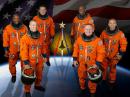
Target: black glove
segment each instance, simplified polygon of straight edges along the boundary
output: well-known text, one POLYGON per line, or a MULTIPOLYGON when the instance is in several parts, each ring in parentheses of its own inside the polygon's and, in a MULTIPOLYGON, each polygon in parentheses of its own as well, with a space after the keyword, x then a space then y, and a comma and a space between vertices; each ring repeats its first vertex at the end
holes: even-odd
MULTIPOLYGON (((77 57, 73 57, 73 62, 76 61, 77 61, 77 57)), ((75 67, 74 63, 73 65, 72 63, 72 67, 75 67)), ((79 63, 75 64, 78 65, 78 64, 79 63)))
POLYGON ((119 54, 119 55, 123 56, 124 54, 125 53, 120 51, 119 54))
POLYGON ((9 57, 9 47, 4 47, 5 55, 3 56, 8 57, 9 57))

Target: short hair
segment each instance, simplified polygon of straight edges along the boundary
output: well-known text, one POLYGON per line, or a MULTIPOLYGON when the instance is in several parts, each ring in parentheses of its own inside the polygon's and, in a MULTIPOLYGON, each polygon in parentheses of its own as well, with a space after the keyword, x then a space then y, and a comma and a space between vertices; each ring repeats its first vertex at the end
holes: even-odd
POLYGON ((20 17, 20 14, 19 13, 15 13, 12 15, 12 19, 15 15, 16 16, 20 17))
POLYGON ((33 22, 37 23, 36 24, 38 23, 34 20, 32 20, 29 22, 29 25, 33 22))
POLYGON ((41 7, 45 7, 47 10, 47 6, 44 4, 43 4, 39 6, 39 10, 41 7))
POLYGON ((94 30, 94 25, 92 24, 88 23, 83 25, 84 29, 87 25, 90 25, 94 30))
POLYGON ((118 21, 114 18, 110 18, 108 21, 108 22, 112 20, 114 20, 116 22, 118 21))
POLYGON ((79 8, 82 7, 85 9, 85 6, 81 5, 80 4, 79 8))

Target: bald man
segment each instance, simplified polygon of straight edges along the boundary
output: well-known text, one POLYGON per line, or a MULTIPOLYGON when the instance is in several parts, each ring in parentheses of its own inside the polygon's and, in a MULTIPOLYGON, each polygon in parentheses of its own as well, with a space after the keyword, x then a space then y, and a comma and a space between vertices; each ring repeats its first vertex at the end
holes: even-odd
MULTIPOLYGON (((28 68, 26 67, 30 66, 34 69, 36 74, 35 89, 36 89, 40 91, 44 91, 45 90, 41 85, 42 76, 42 72, 44 67, 43 62, 46 62, 46 53, 43 42, 43 37, 41 33, 37 30, 37 25, 36 21, 32 20, 31 22, 30 20, 29 29, 30 29, 26 35, 24 35, 21 41, 20 46, 21 44, 20 49, 21 60, 25 63, 24 64, 22 67, 23 68, 28 68)), ((26 97, 31 97, 30 90, 31 86, 29 85, 25 85, 24 88, 25 93, 26 97)))
MULTIPOLYGON (((92 24, 85 24, 84 27, 84 33, 79 37, 78 38, 75 42, 74 46, 73 57, 74 62, 73 63, 76 68, 78 62, 78 74, 80 87, 81 91, 80 96, 86 95, 86 84, 87 72, 89 71, 87 71, 89 67, 94 66, 100 66, 102 61, 103 61, 105 53, 105 49, 104 47, 101 39, 95 36, 94 32, 94 28, 92 24)), ((96 90, 97 84, 92 82, 93 81, 88 80, 88 87, 90 91, 91 95, 91 97, 95 97, 96 90)))

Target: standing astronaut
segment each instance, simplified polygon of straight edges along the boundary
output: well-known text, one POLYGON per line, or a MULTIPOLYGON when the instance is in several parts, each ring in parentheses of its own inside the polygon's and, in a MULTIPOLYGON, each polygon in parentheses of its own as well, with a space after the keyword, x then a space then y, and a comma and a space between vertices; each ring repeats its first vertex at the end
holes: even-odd
POLYGON ((41 32, 42 32, 43 36, 44 40, 43 38, 44 44, 45 49, 46 47, 47 62, 46 63, 49 67, 50 65, 49 59, 50 53, 50 46, 53 40, 55 33, 55 28, 54 23, 52 18, 48 15, 46 6, 42 5, 39 7, 39 8, 37 16, 36 16, 32 19, 35 20, 37 22, 38 26, 38 31, 41 32))
POLYGON ((75 39, 72 41, 75 41, 83 32, 84 34, 83 27, 84 29, 83 25, 88 23, 94 25, 93 22, 93 20, 91 16, 89 15, 91 14, 86 14, 85 9, 85 7, 84 6, 80 6, 78 12, 79 10, 79 14, 74 18, 73 23, 71 29, 71 35, 72 39, 75 39))
MULTIPOLYGON (((21 45, 20 47, 20 51, 21 59, 23 62, 24 63, 22 67, 22 70, 28 69, 30 66, 34 71, 36 75, 35 86, 34 84, 35 88, 36 89, 40 91, 44 91, 45 90, 44 87, 41 86, 42 74, 42 72, 44 67, 43 62, 46 62, 46 49, 44 47, 43 41, 43 37, 41 33, 37 30, 37 25, 36 21, 32 20, 33 21, 30 21, 29 27, 30 29, 27 34, 23 36, 20 44, 21 45)), ((26 97, 31 97, 30 90, 31 88, 31 84, 25 84, 24 89, 26 97)), ((25 77, 24 82, 28 81, 28 79, 31 83, 31 78, 26 76, 23 77, 25 77)), ((27 75, 28 74, 32 75, 31 72, 32 74, 31 70, 25 71, 26 72, 22 71, 23 72, 27 75)))
POLYGON ((110 19, 108 22, 108 27, 102 32, 100 37, 103 41, 103 43, 105 47, 106 51, 105 60, 104 59, 102 67, 103 71, 103 80, 106 80, 107 79, 107 75, 108 67, 110 67, 110 69, 108 75, 108 84, 109 82, 110 86, 113 86, 115 84, 116 80, 116 66, 117 64, 120 60, 126 51, 127 45, 127 41, 123 32, 120 30, 119 29, 117 25, 117 23, 115 19, 110 19))
MULTIPOLYGON (((19 57, 20 47, 20 41, 23 35, 25 35, 27 32, 27 28, 22 22, 20 19, 20 16, 18 14, 14 14, 12 18, 12 22, 8 25, 7 25, 3 31, 3 46, 5 50, 5 57, 7 57, 9 62, 9 69, 12 76, 12 82, 14 83, 16 80, 16 66, 15 66, 19 57)), ((22 62, 21 63, 22 65, 22 62)))
MULTIPOLYGON (((101 63, 103 60, 105 56, 104 57, 105 53, 105 49, 103 45, 103 43, 101 39, 95 36, 94 31, 94 26, 91 24, 88 24, 84 25, 84 33, 75 41, 73 54, 73 58, 74 62, 73 63, 76 68, 77 64, 78 64, 78 73, 79 81, 81 92, 80 94, 83 95, 86 93, 86 79, 89 72, 90 72, 89 69, 92 68, 98 69, 100 67, 101 63)), ((88 86, 90 91, 91 97, 95 97, 94 96, 96 92, 96 86, 98 85, 90 80, 88 80, 88 86)), ((92 71, 92 73, 97 73, 94 71, 92 71)))

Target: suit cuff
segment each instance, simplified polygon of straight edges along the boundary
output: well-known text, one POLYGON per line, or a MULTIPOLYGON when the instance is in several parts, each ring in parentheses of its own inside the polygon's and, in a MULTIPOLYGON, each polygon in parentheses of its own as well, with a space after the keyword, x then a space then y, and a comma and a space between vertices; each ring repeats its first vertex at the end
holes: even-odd
POLYGON ((24 65, 29 65, 29 60, 22 61, 24 62, 24 65))
POLYGON ((120 50, 119 55, 123 56, 124 54, 125 53, 121 51, 120 50))
POLYGON ((42 57, 46 58, 48 56, 46 54, 42 54, 42 57))
POLYGON ((96 60, 96 65, 99 66, 101 65, 101 62, 97 61, 96 60))
POLYGON ((73 57, 73 61, 77 61, 77 57, 73 57))
POLYGON ((9 47, 4 47, 4 50, 7 51, 9 50, 9 47))

